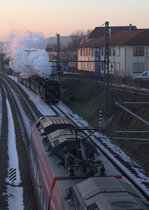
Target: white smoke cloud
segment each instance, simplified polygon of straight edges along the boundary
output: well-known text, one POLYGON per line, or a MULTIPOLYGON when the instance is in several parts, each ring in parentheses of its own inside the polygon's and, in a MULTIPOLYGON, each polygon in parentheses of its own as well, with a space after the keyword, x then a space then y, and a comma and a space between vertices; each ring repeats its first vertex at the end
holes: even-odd
POLYGON ((27 76, 34 75, 38 75, 44 77, 49 77, 52 72, 51 62, 49 62, 49 58, 48 54, 45 50, 46 44, 46 40, 41 33, 35 33, 28 31, 25 33, 20 35, 14 36, 12 36, 12 38, 10 42, 9 51, 7 48, 7 55, 9 55, 10 59, 10 67, 15 71, 27 76))

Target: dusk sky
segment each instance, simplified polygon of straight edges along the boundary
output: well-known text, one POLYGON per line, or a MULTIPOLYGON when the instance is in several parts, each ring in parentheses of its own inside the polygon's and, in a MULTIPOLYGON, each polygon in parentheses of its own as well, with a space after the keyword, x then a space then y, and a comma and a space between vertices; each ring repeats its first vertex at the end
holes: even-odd
POLYGON ((113 26, 118 25, 128 25, 130 24, 135 25, 139 28, 149 28, 149 0, 95 0, 1 0, 0 9, 0 41, 5 41, 9 39, 10 34, 15 33, 15 34, 22 33, 28 30, 35 32, 41 32, 46 37, 55 36, 57 32, 63 35, 69 35, 78 30, 84 31, 91 30, 98 26, 100 26, 106 22, 104 21, 109 21, 109 25, 113 26))

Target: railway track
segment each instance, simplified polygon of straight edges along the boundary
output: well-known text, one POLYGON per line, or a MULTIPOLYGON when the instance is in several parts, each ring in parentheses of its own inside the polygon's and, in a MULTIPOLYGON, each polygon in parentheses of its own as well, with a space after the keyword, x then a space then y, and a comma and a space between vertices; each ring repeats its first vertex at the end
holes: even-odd
MULTIPOLYGON (((0 75, 1 83, 7 98, 8 98, 9 102, 11 105, 13 111, 13 115, 15 127, 16 144, 18 156, 19 158, 19 165, 21 177, 21 184, 20 184, 23 188, 23 196, 24 201, 29 201, 24 203, 25 208, 30 209, 39 209, 39 206, 36 193, 35 187, 33 182, 33 178, 31 178, 31 174, 30 169, 28 158, 29 158, 29 154, 30 134, 29 127, 30 127, 29 123, 31 123, 37 119, 38 118, 37 113, 34 112, 33 108, 20 88, 11 79, 4 75, 0 75)), ((6 183, 7 186, 10 183, 6 183)))
MULTIPOLYGON (((136 187, 147 200, 149 200, 149 184, 148 180, 142 179, 142 183, 140 182, 136 182, 136 179, 143 178, 138 176, 138 165, 133 162, 132 160, 132 164, 130 163, 126 160, 126 161, 121 157, 120 153, 117 152, 117 147, 115 151, 112 150, 107 142, 109 142, 109 139, 106 137, 97 132, 94 133, 94 134, 89 137, 90 141, 96 145, 96 146, 99 150, 120 172, 124 177, 136 187)), ((85 127, 84 126, 81 122, 80 124, 80 119, 76 119, 69 109, 67 113, 59 105, 53 105, 51 106, 50 106, 56 113, 60 115, 65 116, 71 120, 75 125, 79 127, 81 126, 85 127)), ((90 131, 81 131, 87 136, 89 136, 91 133, 91 128, 90 131)))
POLYGON ((14 98, 17 98, 18 96, 17 102, 19 98, 22 107, 25 107, 27 117, 28 115, 30 119, 30 120, 34 122, 36 120, 41 116, 41 114, 36 107, 28 97, 28 96, 23 89, 21 89, 19 85, 7 76, 4 74, 0 74, 1 78, 2 79, 4 80, 8 87, 9 84, 9 87, 14 98), (14 92, 12 91, 13 89, 14 91, 14 92))

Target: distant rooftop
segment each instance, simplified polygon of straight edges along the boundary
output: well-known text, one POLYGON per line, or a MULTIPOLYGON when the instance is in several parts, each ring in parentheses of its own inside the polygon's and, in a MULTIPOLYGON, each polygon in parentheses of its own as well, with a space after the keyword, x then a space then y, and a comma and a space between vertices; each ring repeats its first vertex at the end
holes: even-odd
MULTIPOLYGON (((138 46, 142 46, 149 45, 149 29, 140 29, 129 32, 126 32, 114 34, 113 33, 110 37, 110 46, 134 46, 134 45, 138 46)), ((105 37, 103 36, 98 38, 97 38, 88 42, 84 43, 79 47, 83 48, 98 48, 104 46, 105 42, 105 37)))
MULTIPOLYGON (((109 26, 110 32, 110 34, 112 34, 126 32, 137 30, 137 27, 136 26, 132 26, 131 24, 128 26, 109 26)), ((89 39, 93 39, 98 38, 104 36, 105 30, 105 28, 103 27, 97 27, 90 33, 89 38, 89 39)))

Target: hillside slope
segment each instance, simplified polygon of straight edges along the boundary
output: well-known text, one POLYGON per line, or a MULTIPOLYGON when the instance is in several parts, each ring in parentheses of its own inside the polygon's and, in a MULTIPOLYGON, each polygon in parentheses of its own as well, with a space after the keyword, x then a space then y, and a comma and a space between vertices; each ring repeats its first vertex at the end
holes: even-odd
MULTIPOLYGON (((64 80, 61 85, 62 90, 62 94, 61 98, 64 103, 76 113, 79 115, 85 120, 92 126, 98 126, 99 118, 99 111, 103 109, 103 88, 102 84, 95 81, 64 80)), ((149 102, 149 95, 144 94, 139 94, 131 92, 126 90, 122 90, 117 88, 110 88, 110 114, 113 119, 111 124, 103 131, 102 131, 105 135, 110 136, 118 136, 116 132, 118 130, 148 130, 149 132, 149 127, 123 110, 115 106, 115 101, 120 102, 120 101, 139 102, 149 102)), ((149 176, 149 143, 143 143, 141 144, 137 142, 132 141, 116 140, 112 141, 119 146, 146 171, 149 176)), ((149 122, 149 105, 124 105, 133 112, 141 117, 145 120, 149 122)), ((149 138, 149 134, 145 133, 143 134, 119 134, 119 136, 127 137, 145 138, 149 138)))

